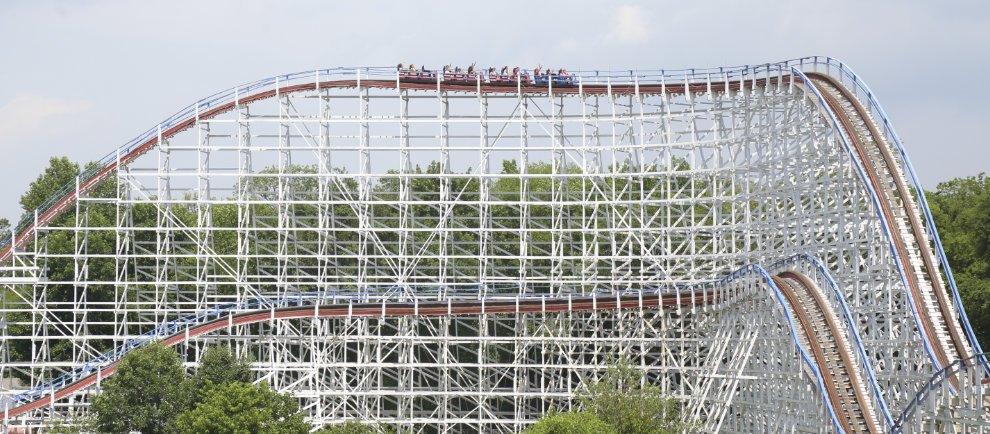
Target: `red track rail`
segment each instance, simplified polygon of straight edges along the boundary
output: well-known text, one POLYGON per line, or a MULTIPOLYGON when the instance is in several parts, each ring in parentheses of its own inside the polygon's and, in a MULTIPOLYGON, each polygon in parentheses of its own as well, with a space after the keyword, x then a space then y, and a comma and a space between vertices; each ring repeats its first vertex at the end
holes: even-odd
MULTIPOLYGON (((261 310, 231 315, 193 326, 162 339, 164 345, 173 346, 204 334, 237 326, 276 320, 329 317, 440 316, 597 311, 629 309, 655 309, 665 306, 714 304, 725 297, 713 290, 686 293, 568 298, 534 299, 499 301, 468 301, 452 302, 331 304, 316 306, 301 306, 261 310)), ((772 278, 792 306, 812 348, 812 355, 826 380, 826 388, 844 427, 848 427, 850 410, 849 399, 841 399, 843 386, 830 373, 835 362, 828 360, 816 340, 812 322, 808 314, 808 308, 822 310, 826 303, 817 295, 816 306, 803 306, 798 300, 794 288, 781 278, 798 279, 806 287, 814 284, 804 275, 794 272, 784 272, 772 278)), ((45 397, 12 408, 0 415, 0 420, 5 420, 51 404, 99 383, 117 370, 119 359, 95 373, 79 379, 45 397)), ((849 375, 848 381, 855 386, 856 399, 862 409, 868 408, 856 375, 849 375)), ((851 355, 844 352, 841 362, 847 373, 855 372, 856 368, 851 355)), ((833 336, 840 336, 839 325, 829 322, 828 326, 833 336)), ((874 426, 870 424, 871 432, 878 432, 874 426)), ((863 417, 873 421, 868 414, 863 417)))
MULTIPOLYGON (((319 317, 344 317, 357 316, 370 317, 393 316, 448 316, 527 313, 596 311, 627 309, 652 309, 667 306, 716 303, 720 296, 713 290, 687 293, 661 294, 646 294, 631 296, 617 296, 489 301, 452 302, 334 304, 328 305, 293 307, 250 312, 233 315, 190 327, 186 330, 164 338, 161 342, 167 346, 173 346, 199 335, 230 327, 280 319, 297 319, 319 317)), ((11 408, 0 416, 0 420, 8 419, 55 402, 95 384, 113 374, 118 367, 119 359, 95 373, 75 381, 46 397, 11 408)))
MULTIPOLYGON (((728 81, 716 84, 704 83, 661 85, 586 85, 579 87, 565 87, 549 89, 544 86, 523 86, 515 87, 484 85, 440 84, 409 83, 381 80, 363 80, 359 85, 364 87, 433 90, 462 92, 545 94, 549 92, 563 94, 576 94, 580 93, 592 95, 615 94, 679 94, 687 92, 732 91, 748 88, 755 88, 792 80, 791 75, 777 78, 728 81)), ((248 104, 283 94, 311 91, 319 89, 357 87, 359 83, 355 80, 336 80, 293 85, 256 93, 215 107, 196 116, 192 116, 161 132, 161 140, 168 139, 193 126, 200 120, 208 120, 230 111, 242 104, 248 104)), ((36 226, 44 227, 61 215, 77 200, 77 189, 72 190, 44 211, 15 238, 13 243, 0 252, 0 265, 10 261, 13 250, 24 246, 33 239, 36 226)), ((153 137, 106 166, 88 179, 80 181, 78 194, 88 193, 109 177, 120 165, 125 166, 159 144, 159 137, 153 137)))

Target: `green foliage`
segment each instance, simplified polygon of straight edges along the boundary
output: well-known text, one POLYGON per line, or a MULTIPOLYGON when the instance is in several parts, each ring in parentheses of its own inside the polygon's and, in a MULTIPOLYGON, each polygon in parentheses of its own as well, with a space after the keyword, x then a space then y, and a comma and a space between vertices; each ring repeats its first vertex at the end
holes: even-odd
MULTIPOLYGON (((441 267, 464 269, 482 265, 480 257, 493 257, 491 266, 499 273, 512 273, 520 267, 519 256, 528 256, 526 268, 537 274, 549 273, 554 266, 553 255, 576 257, 584 254, 583 244, 592 243, 601 257, 610 257, 619 244, 609 236, 589 235, 581 231, 552 231, 554 217, 598 228, 610 226, 608 213, 595 212, 594 203, 625 201, 632 216, 664 211, 664 220, 655 223, 683 229, 671 232, 674 239, 695 237, 698 255, 718 248, 710 232, 682 230, 691 225, 714 226, 715 201, 698 203, 658 203, 677 196, 711 197, 716 190, 730 195, 735 185, 711 175, 684 172, 689 168, 687 161, 673 157, 663 168, 616 164, 588 177, 538 176, 523 184, 521 174, 578 174, 582 171, 561 161, 519 164, 515 161, 502 161, 501 177, 483 181, 469 173, 452 177, 428 176, 450 171, 438 161, 414 169, 411 177, 384 176, 374 181, 369 190, 360 191, 356 180, 345 177, 306 177, 285 175, 320 173, 319 167, 302 165, 264 169, 257 176, 240 179, 232 190, 253 199, 249 204, 214 203, 205 211, 192 195, 170 205, 167 212, 146 203, 129 205, 131 223, 135 228, 132 243, 138 256, 128 266, 148 268, 157 267, 154 246, 161 232, 152 229, 165 217, 179 226, 213 226, 209 240, 216 264, 229 268, 243 267, 247 276, 283 265, 262 250, 288 236, 289 255, 299 258, 292 265, 304 270, 328 266, 304 247, 319 243, 333 246, 334 266, 341 275, 355 275, 360 264, 346 249, 360 242, 361 224, 352 203, 365 194, 376 223, 389 227, 434 228, 445 219, 450 228, 477 228, 481 216, 474 202, 489 201, 493 230, 491 243, 482 243, 477 232, 456 230, 449 233, 449 242, 458 248, 457 255, 444 264, 437 259, 440 247, 431 231, 414 231, 400 244, 398 231, 377 231, 383 249, 396 249, 405 243, 418 249, 417 269, 426 274, 442 272, 441 267), (300 222, 330 217, 337 231, 299 230, 284 236, 277 230, 279 214, 287 212, 300 222), (246 219, 259 230, 251 231, 245 250, 258 258, 242 264, 237 261, 238 241, 245 236, 238 228, 238 219, 246 219), (525 232, 520 230, 524 211, 529 215, 525 232), (437 206, 442 194, 452 199, 447 205, 437 206), (664 174, 645 178, 636 174, 645 171, 664 174), (472 246, 488 245, 489 251, 479 251, 472 246), (314 205, 319 201, 329 201, 329 205, 314 205)), ((117 277, 113 258, 116 232, 94 229, 86 232, 87 252, 93 254, 86 267, 76 267, 71 255, 52 255, 43 266, 52 282, 67 281, 114 282, 117 277), (87 276, 75 276, 84 268, 87 276)), ((79 166, 64 158, 54 160, 21 200, 25 210, 41 204, 79 173, 79 166)), ((72 302, 76 291, 86 290, 88 302, 112 302, 115 291, 145 291, 149 286, 137 283, 115 287, 111 284, 91 283, 82 287, 52 283, 47 286, 49 302, 72 302)), ((175 266, 164 267, 160 279, 178 284, 164 296, 195 289, 181 270, 197 267, 198 257, 176 255, 175 266)), ((86 220, 82 223, 92 228, 116 226, 116 206, 90 202, 80 205, 86 220)), ((203 366, 189 388, 205 390, 204 384, 244 381, 236 369, 230 372, 203 366)), ((45 236, 49 253, 74 253, 76 238, 72 231, 53 231, 45 236)), ((90 334, 113 335, 114 312, 108 309, 89 312, 90 334)), ((11 341, 11 357, 15 360, 31 359, 30 339, 11 341)), ((112 176, 90 195, 101 197, 115 197, 118 188, 112 176)), ((170 233, 172 246, 192 245, 195 240, 185 230, 170 233)), ((69 360, 72 348, 65 339, 62 346, 52 347, 52 359, 69 360)), ((66 213, 51 225, 74 224, 75 213, 66 213)), ((218 285, 214 291, 221 295, 236 289, 235 285, 218 285)), ((644 264, 634 257, 628 269, 642 269, 644 264)), ((11 334, 31 333, 29 329, 14 333, 15 325, 10 325, 11 334)), ((54 313, 67 319, 72 311, 54 313)), ((223 364, 227 356, 218 355, 218 366, 223 364)), ((561 272, 581 273, 576 267, 561 272)))
POLYGON ((0 241, 9 241, 11 238, 11 224, 7 218, 0 218, 0 241))
POLYGON ((628 434, 655 434, 681 432, 689 430, 689 426, 679 421, 679 406, 677 400, 666 396, 627 360, 623 359, 607 369, 603 376, 589 385, 586 392, 579 396, 579 401, 584 411, 573 411, 566 413, 550 413, 526 430, 527 434, 587 433, 628 434))
POLYGON ((116 373, 102 383, 102 392, 93 398, 92 408, 96 416, 96 426, 100 432, 113 433, 127 433, 133 431, 138 431, 144 434, 153 434, 170 432, 169 425, 175 416, 187 408, 191 398, 191 388, 175 351, 158 343, 152 343, 125 355, 121 361, 116 373))
POLYGON ((663 395, 658 387, 648 383, 644 375, 626 360, 621 360, 609 368, 599 380, 588 386, 588 391, 580 399, 584 409, 614 427, 619 434, 654 434, 684 431, 685 427, 679 421, 678 402, 674 399, 663 395))
POLYGON ((960 292, 961 297, 969 319, 982 346, 990 345, 990 179, 983 173, 974 177, 959 178, 939 184, 936 192, 927 194, 933 217, 960 292))
MULTIPOLYGON (((65 185, 73 182, 80 171, 79 165, 64 157, 52 157, 44 171, 29 186, 28 190, 21 196, 20 201, 23 213, 22 218, 33 219, 35 209, 45 202, 65 185)), ((45 275, 54 280, 67 277, 70 281, 74 268, 72 259, 62 258, 55 258, 45 263, 45 275)), ((23 325, 30 319, 25 312, 13 312, 8 318, 9 326, 8 333, 15 336, 28 335, 32 332, 29 326, 23 325)), ((13 361, 30 360, 32 355, 31 341, 23 339, 12 340, 10 346, 10 356, 13 361)), ((48 235, 49 240, 48 245, 51 250, 59 253, 72 251, 73 245, 71 236, 61 232, 54 232, 48 235)), ((51 285, 47 293, 49 302, 70 302, 71 286, 63 285, 51 285)), ((52 347, 52 359, 66 359, 71 357, 67 345, 52 347)), ((14 370, 14 375, 27 381, 31 378, 31 374, 14 370)), ((52 226, 63 226, 69 217, 64 216, 51 223, 52 226)), ((4 219, 7 226, 1 233, 5 238, 10 239, 10 223, 4 219)), ((54 313, 55 316, 66 317, 72 313, 54 313)))
POLYGON ((201 359, 201 365, 192 378, 193 385, 198 390, 200 399, 204 397, 210 388, 236 382, 249 383, 255 378, 250 369, 251 360, 236 357, 227 346, 217 345, 207 349, 201 359))
POLYGON ((20 203, 26 216, 28 216, 64 186, 73 183, 76 176, 80 174, 80 168, 78 164, 72 162, 66 157, 52 157, 49 162, 49 166, 45 170, 38 178, 29 185, 28 191, 21 196, 20 203))
POLYGON ((210 388, 203 401, 197 404, 195 408, 179 415, 175 425, 177 432, 184 433, 278 434, 297 433, 308 433, 311 427, 304 419, 304 415, 299 411, 298 403, 293 397, 275 392, 265 384, 251 384, 234 382, 210 388))
POLYGON ((145 434, 178 432, 201 433, 307 433, 310 428, 298 410, 298 403, 293 397, 270 390, 267 385, 253 385, 248 382, 254 378, 250 368, 250 359, 237 358, 226 346, 212 346, 203 354, 201 367, 191 378, 187 378, 181 364, 179 356, 174 350, 156 342, 131 352, 123 358, 116 373, 103 382, 103 392, 94 397, 92 406, 95 419, 92 430, 83 424, 73 422, 60 426, 61 432, 97 431, 111 433, 138 431, 145 434))
POLYGON ((618 432, 615 428, 604 421, 592 413, 588 412, 571 411, 566 413, 555 413, 547 415, 535 424, 526 429, 525 434, 617 434, 618 432))
POLYGON ((352 420, 339 425, 326 426, 316 431, 315 434, 376 434, 380 433, 389 434, 396 432, 392 429, 383 425, 379 425, 376 427, 352 420))

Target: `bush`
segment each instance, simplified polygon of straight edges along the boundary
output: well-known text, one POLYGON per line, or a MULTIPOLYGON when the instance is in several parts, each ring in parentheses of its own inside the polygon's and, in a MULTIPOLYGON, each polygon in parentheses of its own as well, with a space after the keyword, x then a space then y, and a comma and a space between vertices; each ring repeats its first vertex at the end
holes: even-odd
POLYGON ((642 373, 636 369, 627 360, 622 360, 607 370, 603 377, 588 387, 588 391, 580 400, 585 410, 592 413, 613 427, 621 434, 654 434, 684 431, 686 427, 679 422, 678 402, 672 398, 664 396, 656 386, 649 384, 642 373))
POLYGON ((308 433, 311 427, 304 419, 304 415, 300 412, 295 398, 273 391, 265 384, 253 384, 234 382, 209 388, 202 401, 195 408, 179 415, 175 425, 180 433, 210 433, 265 434, 308 433))
POLYGON ((571 411, 573 412, 551 414, 546 416, 536 423, 525 430, 524 434, 617 434, 616 429, 592 413, 571 411))

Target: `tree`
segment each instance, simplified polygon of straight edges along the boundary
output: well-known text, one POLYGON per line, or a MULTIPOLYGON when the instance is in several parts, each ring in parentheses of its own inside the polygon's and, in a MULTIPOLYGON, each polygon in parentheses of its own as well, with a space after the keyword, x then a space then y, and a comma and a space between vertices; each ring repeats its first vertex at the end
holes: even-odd
POLYGON ((293 397, 273 391, 264 383, 258 385, 246 383, 233 382, 209 388, 203 401, 196 404, 195 408, 182 413, 177 419, 175 426, 179 433, 283 434, 288 433, 308 433, 311 427, 304 419, 304 415, 299 410, 297 401, 293 397))
POLYGON ((71 162, 68 158, 64 157, 50 157, 49 165, 41 175, 29 185, 28 191, 21 196, 20 201, 25 217, 32 217, 33 211, 43 204, 53 195, 67 185, 71 185, 80 173, 79 164, 71 162))
POLYGON ((203 398, 210 388, 237 382, 250 383, 254 377, 250 369, 250 359, 239 358, 234 355, 227 346, 218 345, 208 348, 202 356, 200 367, 192 378, 193 386, 198 392, 198 398, 203 398))
POLYGON ((959 178, 938 184, 936 192, 927 194, 930 203, 932 214, 960 293, 961 298, 978 340, 985 346, 990 344, 990 179, 982 173, 974 177, 959 178))
POLYGON ((526 434, 618 434, 615 428, 590 412, 579 411, 572 411, 564 413, 553 413, 546 416, 523 432, 526 434))
POLYGON ((674 399, 663 395, 659 388, 648 383, 644 375, 633 367, 629 361, 621 360, 606 371, 602 378, 588 386, 588 391, 579 398, 584 409, 614 427, 619 434, 648 434, 678 432, 683 431, 685 427, 679 422, 678 402, 674 399))
POLYGON ((164 346, 159 343, 153 343, 132 351, 123 357, 115 374, 102 383, 102 392, 93 397, 92 408, 96 417, 96 426, 100 432, 113 433, 125 433, 136 431, 146 434, 153 434, 169 432, 169 426, 176 416, 188 407, 191 396, 191 388, 185 377, 184 370, 174 349, 164 346))

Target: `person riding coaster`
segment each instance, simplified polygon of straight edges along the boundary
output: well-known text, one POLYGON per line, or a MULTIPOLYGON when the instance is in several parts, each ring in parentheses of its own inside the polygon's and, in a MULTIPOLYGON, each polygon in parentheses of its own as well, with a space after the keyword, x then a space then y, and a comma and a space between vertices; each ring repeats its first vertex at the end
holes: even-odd
POLYGON ((506 86, 518 84, 527 85, 533 85, 574 86, 576 80, 566 69, 561 68, 556 71, 539 63, 532 71, 532 76, 528 70, 523 70, 517 66, 510 70, 508 66, 503 66, 496 74, 496 66, 478 70, 476 61, 465 70, 459 66, 455 67, 450 64, 445 64, 439 77, 424 66, 418 68, 413 64, 399 63, 396 68, 401 78, 412 80, 439 80, 457 82, 474 82, 479 80, 486 84, 506 86))

